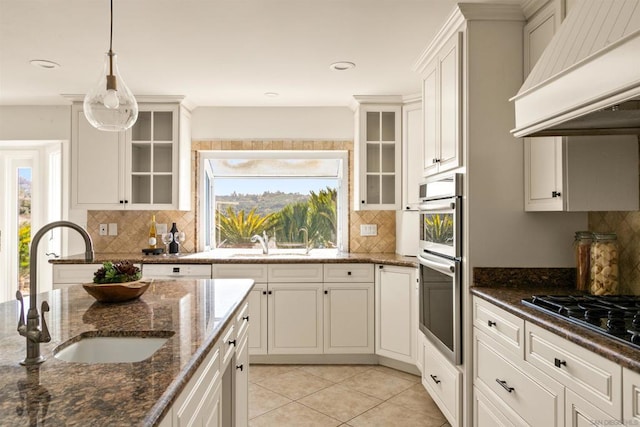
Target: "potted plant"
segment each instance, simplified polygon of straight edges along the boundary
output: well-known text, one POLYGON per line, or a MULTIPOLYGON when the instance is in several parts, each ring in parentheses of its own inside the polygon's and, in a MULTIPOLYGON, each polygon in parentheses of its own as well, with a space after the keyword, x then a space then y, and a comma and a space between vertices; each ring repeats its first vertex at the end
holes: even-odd
POLYGON ((106 261, 94 274, 93 283, 87 284, 83 284, 84 289, 99 302, 121 302, 131 300, 140 297, 147 289, 151 282, 142 280, 140 268, 127 261, 115 261, 117 262, 106 261))

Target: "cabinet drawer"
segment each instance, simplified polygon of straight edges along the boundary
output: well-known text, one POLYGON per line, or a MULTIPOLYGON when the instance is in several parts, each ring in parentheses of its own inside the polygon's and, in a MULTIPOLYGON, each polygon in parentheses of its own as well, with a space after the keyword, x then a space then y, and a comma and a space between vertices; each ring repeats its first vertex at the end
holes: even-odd
POLYGON ((231 323, 227 328, 222 335, 222 339, 219 343, 220 350, 222 355, 221 365, 223 372, 228 362, 230 361, 235 349, 238 342, 236 339, 235 331, 235 325, 231 323))
POLYGON ((509 417, 502 412, 503 408, 498 408, 495 399, 490 399, 476 387, 474 387, 473 396, 474 396, 473 417, 474 427, 528 427, 528 424, 524 422, 521 418, 514 416, 509 417))
POLYGON ((148 278, 169 279, 176 278, 211 279, 211 264, 143 264, 143 277, 148 278))
POLYGON ((424 371, 422 379, 423 386, 430 392, 431 396, 452 425, 458 425, 460 420, 461 373, 445 359, 433 345, 427 340, 424 341, 424 371))
POLYGON ((286 283, 309 282, 323 282, 323 264, 270 264, 268 267, 268 277, 270 283, 286 283))
POLYGON ((96 271, 103 265, 101 264, 53 264, 53 284, 70 284, 91 283, 93 280, 95 270, 96 271))
POLYGON ((353 282, 374 282, 374 264, 324 264, 324 282, 338 282, 342 283, 353 282))
POLYGON ((544 329, 527 322, 526 327, 526 360, 551 377, 555 378, 602 410, 617 418, 621 418, 622 402, 622 368, 615 363, 544 329))
POLYGON ((530 425, 549 426, 561 426, 564 420, 561 416, 564 406, 564 388, 561 384, 549 379, 542 384, 539 378, 534 378, 532 372, 525 372, 515 365, 501 345, 497 344, 490 338, 479 331, 474 330, 474 367, 476 384, 484 390, 488 390, 487 395, 503 402, 530 425))
POLYGON ((248 331, 250 318, 249 313, 249 302, 247 299, 242 305, 236 317, 236 334, 238 342, 242 340, 248 331))
POLYGON ((214 264, 212 267, 212 278, 247 278, 252 279, 257 283, 266 283, 268 276, 267 265, 251 264, 214 264))
POLYGON ((505 346, 507 350, 517 358, 524 358, 524 352, 523 340, 524 332, 524 320, 478 297, 473 297, 473 322, 475 327, 485 332, 505 346))

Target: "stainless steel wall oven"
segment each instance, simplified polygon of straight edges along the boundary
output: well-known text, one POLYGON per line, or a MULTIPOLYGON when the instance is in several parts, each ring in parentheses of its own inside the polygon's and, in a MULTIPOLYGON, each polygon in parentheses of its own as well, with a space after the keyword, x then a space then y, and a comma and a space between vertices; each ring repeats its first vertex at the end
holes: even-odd
POLYGON ((454 174, 446 177, 428 181, 420 186, 420 242, 417 256, 419 263, 419 328, 435 346, 455 364, 462 364, 462 314, 461 310, 462 256, 462 174, 454 174))

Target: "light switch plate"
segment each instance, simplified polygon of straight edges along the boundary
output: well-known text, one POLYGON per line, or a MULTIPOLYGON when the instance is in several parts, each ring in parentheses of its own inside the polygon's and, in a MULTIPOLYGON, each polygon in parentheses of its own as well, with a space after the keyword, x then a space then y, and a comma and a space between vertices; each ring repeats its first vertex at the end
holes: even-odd
POLYGON ((107 231, 107 224, 100 224, 99 227, 99 235, 101 236, 105 236, 108 234, 107 231))
MULTIPOLYGON (((160 223, 156 224, 156 232, 158 236, 160 236, 168 232, 168 228, 166 223, 160 223)), ((158 237, 158 241, 160 240, 158 237)))
POLYGON ((376 236, 377 234, 377 225, 375 224, 361 224, 360 227, 360 235, 363 236, 376 236))
POLYGON ((117 236, 118 234, 118 230, 117 223, 109 223, 108 226, 108 235, 111 236, 117 236))

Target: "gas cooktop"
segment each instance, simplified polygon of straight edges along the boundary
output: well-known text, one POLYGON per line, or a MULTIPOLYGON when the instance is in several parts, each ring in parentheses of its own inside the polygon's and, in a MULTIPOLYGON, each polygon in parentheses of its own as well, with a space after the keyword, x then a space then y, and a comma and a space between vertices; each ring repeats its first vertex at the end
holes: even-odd
POLYGON ((640 296, 634 295, 609 295, 605 296, 583 295, 535 295, 531 298, 521 300, 523 304, 564 319, 640 349, 640 296))

